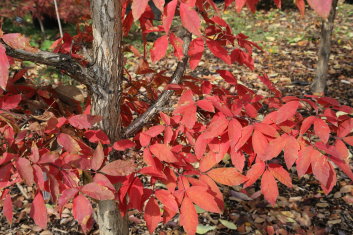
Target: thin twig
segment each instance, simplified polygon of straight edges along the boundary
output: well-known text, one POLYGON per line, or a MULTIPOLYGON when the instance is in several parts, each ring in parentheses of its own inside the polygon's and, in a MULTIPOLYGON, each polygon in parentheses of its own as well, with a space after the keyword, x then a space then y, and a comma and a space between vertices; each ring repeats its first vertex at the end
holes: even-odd
POLYGON ((58 1, 54 0, 55 10, 58 23, 59 30, 60 34, 60 37, 63 38, 63 32, 61 24, 59 12, 57 2, 58 1))
MULTIPOLYGON (((150 106, 148 110, 133 121, 127 128, 123 130, 122 136, 126 138, 131 136, 137 132, 147 123, 152 119, 154 115, 158 113, 167 103, 174 92, 174 91, 170 90, 166 90, 160 95, 153 105, 150 106)), ((183 39, 183 50, 184 58, 178 63, 177 67, 172 76, 170 84, 179 84, 184 73, 186 69, 188 60, 188 51, 191 40, 191 34, 184 29, 185 31, 183 39)))
POLYGON ((20 49, 13 48, 7 44, 0 38, 0 43, 5 47, 7 55, 17 59, 29 61, 54 67, 60 70, 65 72, 67 74, 73 79, 79 82, 84 84, 89 87, 95 84, 97 81, 92 74, 94 73, 88 69, 93 69, 88 67, 87 68, 83 66, 69 55, 61 54, 38 50, 38 52, 31 52, 20 49))
POLYGON ((30 199, 30 198, 24 189, 21 184, 17 183, 16 184, 16 185, 22 194, 25 198, 26 200, 30 199))

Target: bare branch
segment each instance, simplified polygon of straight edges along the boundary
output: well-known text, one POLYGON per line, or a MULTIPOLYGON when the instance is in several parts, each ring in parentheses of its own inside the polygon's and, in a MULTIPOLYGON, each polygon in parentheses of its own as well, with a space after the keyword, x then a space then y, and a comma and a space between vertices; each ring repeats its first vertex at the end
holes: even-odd
MULTIPOLYGON (((140 130, 145 124, 149 122, 152 117, 160 111, 163 106, 165 106, 174 92, 174 91, 170 90, 166 90, 160 95, 153 105, 150 106, 147 111, 137 118, 123 131, 122 136, 126 138, 131 136, 140 130)), ((172 76, 170 84, 179 84, 184 73, 187 67, 187 63, 189 58, 188 55, 188 51, 191 40, 191 34, 184 29, 185 31, 183 39, 183 50, 184 58, 178 63, 177 67, 172 76)))
POLYGON ((15 49, 8 45, 0 38, 0 43, 5 47, 7 55, 18 59, 29 61, 54 67, 60 70, 62 70, 75 80, 86 85, 86 86, 90 87, 93 81, 93 77, 89 75, 88 69, 82 66, 75 60, 71 56, 62 54, 48 52, 44 51, 40 51, 35 53, 19 49, 15 49))

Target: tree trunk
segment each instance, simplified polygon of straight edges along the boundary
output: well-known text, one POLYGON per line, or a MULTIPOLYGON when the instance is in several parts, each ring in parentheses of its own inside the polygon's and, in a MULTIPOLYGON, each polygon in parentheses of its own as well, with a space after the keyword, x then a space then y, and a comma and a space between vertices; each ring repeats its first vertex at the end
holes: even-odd
POLYGON ((324 95, 326 84, 329 58, 331 49, 331 37, 334 25, 334 21, 336 13, 336 9, 338 0, 333 0, 332 7, 328 19, 323 20, 322 22, 320 40, 317 69, 316 73, 316 77, 311 85, 311 89, 314 95, 324 95))
MULTIPOLYGON (((99 125, 99 128, 106 132, 112 142, 119 139, 121 127, 120 114, 120 103, 122 74, 123 68, 122 43, 121 0, 92 0, 91 4, 93 35, 93 63, 94 73, 97 80, 97 85, 92 93, 92 114, 101 116, 102 120, 99 125)), ((128 221, 127 217, 121 217, 117 207, 117 202, 113 200, 107 200, 98 202, 97 221, 101 235, 123 235, 128 234, 128 221)), ((115 154, 108 157, 110 161, 114 160, 119 157, 115 154)))

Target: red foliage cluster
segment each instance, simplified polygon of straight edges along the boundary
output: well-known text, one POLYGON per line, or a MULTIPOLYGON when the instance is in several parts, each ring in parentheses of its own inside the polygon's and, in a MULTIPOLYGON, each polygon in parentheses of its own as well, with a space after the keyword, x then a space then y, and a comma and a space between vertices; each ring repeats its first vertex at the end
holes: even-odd
MULTIPOLYGON (((21 0, 17 1, 7 0, 3 0, 0 4, 0 16, 10 17, 22 15, 30 13, 35 18, 39 18, 43 20, 45 16, 49 16, 56 20, 56 15, 55 11, 54 2, 46 0, 21 0)), ((58 3, 60 18, 65 22, 71 23, 75 23, 79 21, 81 17, 86 17, 90 15, 89 6, 89 0, 59 0, 58 3)))
MULTIPOLYGON (((74 107, 69 109, 52 87, 35 88, 32 84, 19 82, 26 71, 20 71, 8 80, 9 62, 4 49, 0 44, 0 84, 3 89, 0 98, 0 131, 1 135, 0 186, 4 214, 11 224, 12 218, 12 204, 10 190, 13 184, 23 182, 29 186, 36 185, 36 190, 30 214, 37 225, 43 228, 47 226, 47 213, 42 192, 49 192, 51 201, 60 213, 69 201, 73 202, 72 213, 84 231, 89 231, 93 224, 91 198, 98 200, 116 200, 122 213, 134 208, 144 213, 148 229, 152 233, 160 222, 166 223, 179 213, 179 222, 188 234, 195 234, 198 220, 194 204, 209 212, 222 213, 224 206, 223 196, 217 184, 230 186, 243 185, 243 193, 259 179, 261 192, 269 203, 274 204, 279 194, 277 181, 292 188, 292 178, 290 172, 294 165, 299 178, 306 174, 313 174, 327 195, 337 183, 335 165, 353 180, 353 173, 349 164, 349 151, 346 145, 353 145, 353 109, 339 104, 337 100, 325 97, 307 96, 299 98, 282 95, 265 75, 258 77, 272 94, 265 97, 239 83, 231 72, 224 70, 216 71, 228 84, 227 88, 216 85, 195 78, 185 77, 183 84, 166 86, 182 94, 172 114, 161 112, 157 124, 144 129, 132 139, 126 139, 111 143, 105 133, 91 128, 101 118, 90 115, 89 97, 82 104, 74 100, 68 100, 74 107), (110 151, 124 151, 132 149, 143 157, 146 166, 139 170, 131 160, 106 161, 110 151), (32 100, 39 101, 44 111, 40 116, 28 107, 32 100), (88 174, 92 181, 83 185, 81 178, 88 174), (118 191, 114 186, 117 182, 122 184, 118 191), (143 184, 141 178, 147 180, 143 184)), ((172 1, 163 7, 164 0, 153 0, 157 7, 163 10, 162 24, 154 27, 153 14, 146 0, 125 1, 125 8, 132 2, 132 11, 124 17, 124 32, 128 33, 134 20, 139 20, 144 36, 151 32, 166 32, 154 43, 151 53, 152 60, 157 61, 165 56, 169 42, 173 48, 175 57, 183 59, 182 40, 171 31, 171 25, 178 9, 182 25, 197 37, 193 39, 189 48, 190 67, 194 69, 198 64, 206 46, 218 58, 229 64, 236 63, 253 68, 252 51, 257 45, 249 41, 244 34, 233 35, 230 26, 217 15, 209 16, 207 8, 212 7, 215 13, 220 12, 212 0, 172 1), (201 32, 201 16, 205 23, 204 33, 201 32)), ((151 100, 159 96, 158 88, 170 78, 149 68, 146 58, 141 57, 141 63, 137 73, 146 77, 124 83, 123 122, 125 126, 132 122, 134 115, 144 112, 149 106, 148 102, 139 100, 137 95, 143 87, 151 100)), ((77 50, 69 34, 54 44, 55 51, 76 56, 77 50)), ((24 39, 11 34, 0 34, 0 38, 15 49, 32 50, 24 39)), ((91 40, 87 35, 82 34, 76 39, 91 40)), ((236 1, 238 11, 246 2, 236 1)), ((129 47, 137 56, 141 56, 136 49, 129 47)), ((255 1, 246 1, 250 9, 255 1)), ((228 0, 226 6, 233 2, 228 0)))

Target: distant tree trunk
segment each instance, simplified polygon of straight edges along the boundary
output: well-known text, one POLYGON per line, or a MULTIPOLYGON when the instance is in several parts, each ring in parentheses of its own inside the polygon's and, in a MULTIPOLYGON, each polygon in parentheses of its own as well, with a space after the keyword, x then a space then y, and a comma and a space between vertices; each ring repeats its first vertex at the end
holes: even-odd
MULTIPOLYGON (((123 66, 122 43, 121 0, 92 0, 91 4, 93 35, 93 61, 96 71, 94 71, 97 82, 96 87, 93 87, 92 98, 92 114, 101 116, 102 120, 99 125, 99 128, 105 131, 113 143, 120 138, 121 125, 120 114, 120 107, 121 87, 123 66)), ((99 226, 100 235, 123 235, 128 234, 128 220, 126 216, 122 217, 118 210, 116 200, 107 200, 98 202, 97 222, 99 226)), ((110 161, 117 159, 118 155, 114 154, 108 157, 110 161)))
POLYGON ((331 37, 334 25, 334 21, 336 14, 336 9, 338 0, 333 0, 332 7, 328 19, 323 20, 322 22, 320 40, 317 69, 316 73, 316 77, 311 85, 311 89, 314 94, 319 95, 323 95, 325 91, 327 80, 328 65, 331 48, 331 37))

